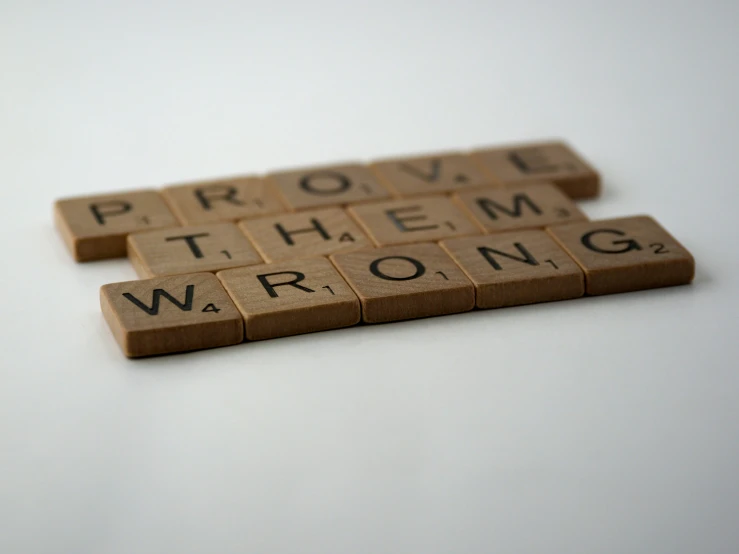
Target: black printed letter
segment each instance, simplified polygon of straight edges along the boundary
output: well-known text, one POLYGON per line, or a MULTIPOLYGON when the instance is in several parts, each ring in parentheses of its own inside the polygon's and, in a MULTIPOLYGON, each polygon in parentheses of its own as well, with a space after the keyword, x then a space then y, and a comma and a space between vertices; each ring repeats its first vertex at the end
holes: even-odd
POLYGON ((257 278, 268 293, 273 298, 279 297, 277 293, 274 289, 274 287, 288 285, 309 293, 315 292, 314 290, 298 284, 296 284, 305 279, 305 275, 300 272, 287 271, 285 272, 279 272, 257 275, 257 278), (277 275, 291 275, 295 278, 293 280, 279 283, 269 283, 268 278, 277 275))
POLYGON ((317 195, 329 195, 340 194, 350 188, 351 184, 350 180, 344 175, 335 171, 325 170, 308 174, 302 177, 299 184, 300 188, 309 193, 317 195), (329 189, 318 189, 313 186, 312 180, 317 178, 327 178, 336 180, 336 187, 329 189))
POLYGON ((369 268, 371 273, 377 277, 385 280, 396 281, 402 281, 415 279, 424 275, 426 270, 424 265, 419 261, 409 257, 403 256, 389 256, 381 258, 375 260, 371 263, 369 268), (412 264, 415 269, 415 273, 412 275, 404 277, 396 277, 390 276, 382 272, 379 268, 379 264, 382 262, 390 259, 403 260, 412 264))
POLYGON ((386 210, 386 214, 388 217, 401 232, 414 231, 429 230, 438 228, 438 225, 433 224, 431 225, 426 225, 411 227, 406 226, 404 222, 409 221, 416 221, 428 219, 426 215, 419 215, 407 217, 399 217, 396 215, 400 212, 417 211, 422 209, 421 206, 409 206, 411 207, 399 208, 391 210, 386 210))
POLYGON ((151 309, 146 305, 129 293, 123 293, 123 296, 149 315, 154 316, 158 315, 160 303, 160 299, 162 296, 183 311, 191 311, 192 309, 195 285, 188 285, 186 289, 186 298, 184 304, 180 302, 163 289, 155 289, 153 292, 153 299, 151 309))
POLYGON ((130 203, 122 201, 106 201, 108 202, 94 203, 88 206, 99 225, 105 225, 105 221, 106 217, 124 214, 132 210, 132 206, 130 203), (105 206, 107 206, 114 209, 106 211, 100 209, 105 206))
POLYGON ((499 270, 503 269, 493 256, 493 254, 511 259, 516 261, 534 266, 539 265, 538 261, 534 257, 521 243, 515 242, 514 246, 523 257, 520 257, 487 247, 477 247, 480 253, 494 269, 499 270))
POLYGON ((633 250, 642 250, 642 248, 636 241, 631 239, 615 240, 610 244, 614 245, 624 245, 623 247, 616 249, 603 249, 593 244, 592 239, 593 236, 600 233, 611 234, 619 236, 625 236, 624 232, 618 230, 608 229, 600 229, 598 230, 591 231, 582 236, 581 241, 585 247, 595 252, 606 254, 615 254, 624 253, 633 250))
POLYGON ((204 258, 203 254, 201 250, 195 241, 196 238, 208 237, 210 233, 202 233, 198 234, 173 237, 166 238, 167 242, 179 240, 185 240, 195 258, 204 258))
POLYGON ((236 188, 232 186, 222 185, 212 185, 205 188, 199 188, 195 189, 194 193, 204 210, 212 210, 212 202, 217 201, 225 201, 238 206, 242 206, 243 202, 237 199, 236 196, 238 192, 236 188))
POLYGON ((318 232, 324 240, 329 240, 332 238, 316 218, 311 218, 310 220, 312 227, 304 229, 300 229, 292 231, 288 231, 279 223, 275 224, 275 228, 280 234, 285 242, 289 245, 295 245, 291 235, 302 233, 318 232))
POLYGON ((486 214, 491 220, 497 220, 498 216, 494 210, 496 209, 506 214, 511 217, 521 217, 523 204, 527 205, 531 211, 538 215, 543 214, 540 209, 529 197, 526 193, 520 193, 513 196, 513 208, 510 210, 494 201, 488 198, 481 197, 476 199, 477 204, 486 214))

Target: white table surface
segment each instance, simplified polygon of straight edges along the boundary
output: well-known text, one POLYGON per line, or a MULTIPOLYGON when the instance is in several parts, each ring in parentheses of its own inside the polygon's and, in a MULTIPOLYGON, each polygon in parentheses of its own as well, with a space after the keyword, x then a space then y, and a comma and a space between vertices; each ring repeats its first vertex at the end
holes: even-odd
POLYGON ((371 2, 366 8, 352 2, 39 2, 0 0, 0 249, 4 258, 0 279, 0 553, 293 553, 726 553, 739 552, 739 378, 737 205, 739 201, 739 7, 733 2, 371 2), (591 218, 651 213, 695 255, 698 273, 692 286, 342 330, 134 362, 124 359, 99 313, 98 286, 136 278, 126 260, 75 265, 52 226, 51 203, 58 197, 336 161, 445 150, 548 137, 565 137, 604 174, 604 195, 581 205, 591 218))

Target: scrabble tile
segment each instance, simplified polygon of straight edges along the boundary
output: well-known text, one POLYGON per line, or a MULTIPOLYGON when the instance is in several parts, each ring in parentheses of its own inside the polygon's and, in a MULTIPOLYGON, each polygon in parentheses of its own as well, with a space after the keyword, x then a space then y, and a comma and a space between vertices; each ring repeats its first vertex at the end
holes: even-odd
POLYGON ((154 189, 129 192, 62 199, 55 203, 55 220, 57 227, 74 258, 80 262, 122 257, 126 256, 126 236, 134 231, 176 227, 179 223, 169 209, 160 195, 154 189))
POLYGON ((284 212, 286 208, 266 181, 256 177, 239 177, 170 186, 162 189, 162 195, 182 225, 197 225, 221 222, 234 222, 241 219, 254 218, 284 212))
POLYGON ((360 307, 357 297, 326 257, 226 270, 217 274, 245 320, 246 340, 260 340, 339 328, 357 324, 360 320, 360 307))
POLYGON ((102 312, 118 343, 128 357, 140 357, 238 344, 244 339, 243 319, 215 275, 210 273, 192 274, 110 284, 100 287, 100 299, 102 312))
POLYGON ((443 196, 435 196, 414 199, 396 200, 352 206, 347 210, 377 246, 386 246, 419 242, 435 241, 445 238, 481 234, 480 228, 450 198, 443 196))
POLYGON ((464 312, 473 309, 475 302, 473 285, 462 271, 438 245, 429 243, 384 248, 332 255, 330 259, 360 299, 362 310, 362 320, 368 323, 378 323, 464 312))
POLYGON ((600 178, 597 172, 582 159, 576 152, 563 142, 548 142, 514 145, 486 149, 473 152, 472 156, 487 173, 497 181, 507 185, 546 180, 553 182, 566 194, 572 198, 588 198, 598 196, 600 187, 600 178))
POLYGON ((249 241, 234 223, 216 223, 212 224, 151 231, 131 234, 128 238, 128 254, 132 264, 140 277, 145 278, 200 272, 213 272, 229 268, 263 263, 262 259, 249 241))
POLYGON ((557 244, 544 230, 526 230, 484 236, 453 239, 442 241, 440 245, 462 269, 475 286, 477 308, 495 308, 583 297, 584 291, 584 276, 580 268, 557 244))
POLYGON ((504 187, 491 187, 458 193, 453 196, 454 201, 463 208, 486 233, 491 233, 522 229, 543 228, 547 226, 575 221, 587 220, 585 214, 554 184, 545 182, 516 185, 504 187))
POLYGON ((694 260, 690 253, 653 219, 647 215, 622 218, 588 222, 575 223, 547 228, 548 232, 581 267, 585 273, 586 293, 592 295, 616 293, 691 283, 694 276, 694 260))
POLYGON ((326 209, 284 214, 240 222, 241 229, 250 239, 266 262, 272 263, 277 261, 325 256, 337 252, 343 252, 372 247, 372 243, 359 228, 355 222, 341 208, 326 208, 326 209))
POLYGON ((337 206, 389 198, 390 194, 378 181, 374 174, 365 166, 358 164, 346 164, 323 167, 305 168, 273 173, 267 177, 288 207, 294 211, 331 206, 337 206))
POLYGON ((469 156, 458 153, 444 153, 432 155, 384 160, 373 163, 370 167, 391 190, 398 196, 405 197, 452 192, 465 189, 495 184, 493 179, 482 171, 469 156))

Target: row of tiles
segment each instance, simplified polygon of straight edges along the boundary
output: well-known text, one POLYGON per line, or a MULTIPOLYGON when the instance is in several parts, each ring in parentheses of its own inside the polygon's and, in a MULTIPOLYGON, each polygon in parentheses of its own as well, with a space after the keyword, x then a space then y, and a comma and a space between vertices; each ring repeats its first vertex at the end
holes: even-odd
POLYGON ((587 219, 577 206, 554 185, 549 183, 533 183, 503 188, 490 187, 447 196, 428 196, 411 199, 374 202, 342 208, 327 208, 298 212, 285 213, 232 223, 217 223, 139 232, 128 235, 126 251, 141 278, 205 271, 216 271, 234 267, 327 255, 368 248, 441 240, 450 238, 548 226, 587 219))
POLYGON ((583 296, 615 293, 691 283, 695 271, 691 254, 651 217, 641 216, 610 220, 577 222, 541 229, 448 239, 438 242, 365 249, 328 256, 230 269, 216 273, 195 273, 106 285, 101 288, 101 308, 110 327, 127 357, 137 357, 236 344, 245 340, 258 340, 351 326, 360 322, 379 323, 485 309, 576 298, 583 296))
POLYGON ((148 190, 63 199, 56 203, 55 212, 57 223, 76 261, 86 261, 125 256, 125 237, 132 232, 185 225, 189 226, 254 218, 326 207, 355 205, 392 199, 468 191, 484 187, 501 187, 543 181, 553 183, 570 198, 589 198, 599 194, 599 174, 567 145, 560 142, 545 142, 485 149, 468 154, 452 153, 380 161, 368 165, 345 164, 272 173, 264 177, 241 177, 166 187, 160 191, 148 190))

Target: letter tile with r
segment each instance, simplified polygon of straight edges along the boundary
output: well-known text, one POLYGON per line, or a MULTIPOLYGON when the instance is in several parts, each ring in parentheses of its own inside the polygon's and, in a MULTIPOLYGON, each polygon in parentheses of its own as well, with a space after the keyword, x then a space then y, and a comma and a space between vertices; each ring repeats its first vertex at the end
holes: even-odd
POLYGON ((217 274, 245 320, 246 340, 259 340, 346 327, 357 324, 360 320, 360 306, 356 295, 327 258, 313 258, 226 270, 217 274))
POLYGON ((235 177, 230 178, 168 186, 162 190, 162 195, 182 225, 198 225, 221 222, 234 222, 238 220, 266 216, 286 211, 285 207, 270 186, 263 179, 255 177, 235 177))

